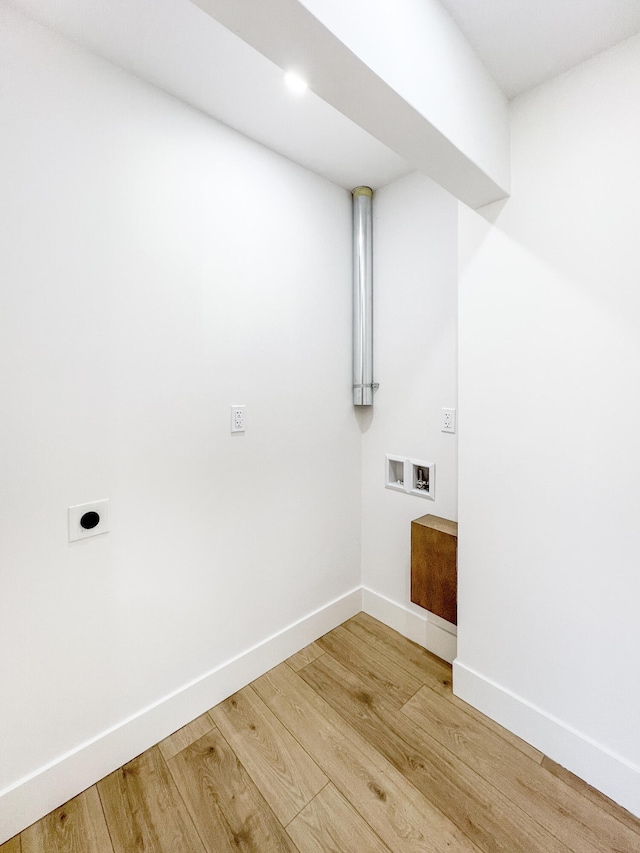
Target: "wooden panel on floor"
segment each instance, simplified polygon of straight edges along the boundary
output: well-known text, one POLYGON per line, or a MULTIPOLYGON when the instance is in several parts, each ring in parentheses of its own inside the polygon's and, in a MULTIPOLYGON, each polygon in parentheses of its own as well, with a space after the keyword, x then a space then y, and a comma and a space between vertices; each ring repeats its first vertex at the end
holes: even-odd
POLYGON ((252 683, 255 690, 324 771, 339 791, 356 809, 394 853, 427 853, 446 849, 451 853, 479 850, 407 780, 365 740, 359 735, 311 688, 284 663, 252 683))
POLYGON ((22 853, 114 853, 102 808, 96 787, 94 786, 51 813, 24 831, 21 836, 22 853))
POLYGON ((324 650, 314 642, 304 648, 286 660, 286 663, 295 671, 297 671, 319 657, 324 653, 324 650))
POLYGON ((333 785, 329 783, 300 813, 286 828, 299 849, 300 853, 344 853, 349 850, 359 853, 389 853, 389 849, 371 829, 355 810, 336 789, 333 785))
POLYGON ((452 693, 452 683, 451 666, 418 645, 406 639, 390 628, 367 614, 361 613, 344 623, 344 627, 380 654, 390 658, 428 686, 446 698, 454 705, 501 737, 524 754, 538 763, 542 762, 543 754, 484 715, 452 693))
POLYGON ((168 764, 172 775, 203 839, 212 853, 228 853, 239 850, 249 853, 294 853, 296 848, 227 742, 215 726, 211 732, 169 760, 168 764))
MULTIPOLYGON (((327 653, 301 671, 300 676, 432 803, 438 808, 485 853, 529 853, 533 850, 549 853, 567 853, 567 848, 502 794, 404 715, 387 704, 384 699, 367 690, 366 684, 327 653)), ((446 700, 440 699, 446 710, 446 700)))
POLYGON ((210 711, 212 718, 239 758, 241 762, 283 825, 288 824, 295 816, 330 781, 277 718, 266 706, 251 687, 246 687, 210 711))
POLYGON ((470 767, 536 820, 575 853, 610 853, 614 851, 636 851, 638 847, 638 836, 621 823, 594 805, 547 771, 539 764, 528 759, 484 726, 471 720, 467 714, 450 705, 443 710, 438 694, 424 686, 401 710, 426 732, 442 743, 470 767))
POLYGON ((175 755, 209 732, 213 728, 213 724, 207 712, 168 737, 159 743, 160 750, 165 760, 168 760, 175 755))
POLYGON ((99 782, 98 787, 115 853, 130 853, 137 850, 143 850, 147 853, 204 853, 205 849, 171 777, 157 745, 99 782))
POLYGON ((0 853, 21 853, 21 844, 20 835, 17 835, 3 844, 0 844, 0 853))
POLYGON ((545 756, 541 765, 547 770, 594 804, 608 812, 613 817, 622 822, 638 835, 638 850, 640 850, 640 819, 636 818, 632 814, 578 777, 569 771, 545 756))
POLYGON ((411 601, 452 624, 457 624, 457 546, 458 524, 453 521, 428 514, 411 521, 411 601))
POLYGON ((383 693, 395 707, 400 707, 419 690, 423 683, 389 658, 381 656, 343 627, 338 627, 316 641, 321 647, 359 675, 373 691, 383 693))

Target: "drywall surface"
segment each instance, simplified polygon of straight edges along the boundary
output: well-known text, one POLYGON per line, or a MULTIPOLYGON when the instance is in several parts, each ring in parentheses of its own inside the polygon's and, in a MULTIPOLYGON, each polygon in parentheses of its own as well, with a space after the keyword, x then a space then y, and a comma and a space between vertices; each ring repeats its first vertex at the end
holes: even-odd
POLYGON ((458 677, 453 682, 465 698, 484 702, 484 709, 633 811, 640 815, 640 743, 636 718, 640 700, 640 623, 636 615, 640 592, 639 490, 640 378, 640 257, 637 250, 640 126, 640 38, 636 37, 512 102, 512 198, 484 210, 484 218, 461 209, 460 357, 460 560, 458 677))
POLYGON ((404 161, 320 98, 308 91, 303 98, 293 96, 284 84, 282 70, 189 0, 55 0, 2 0, 99 56, 213 117, 277 152, 349 190, 361 182, 376 188, 412 170, 404 161))
POLYGON ((423 171, 451 193, 474 208, 505 197, 509 190, 508 102, 438 0, 401 0, 394 4, 373 4, 358 0, 346 4, 332 0, 273 0, 269 3, 258 2, 238 3, 234 0, 192 0, 213 17, 283 69, 294 69, 308 81, 311 90, 407 161, 416 170, 423 171))
POLYGON ((360 434, 351 403, 351 197, 340 189, 0 6, 0 234, 1 479, 0 712, 0 793, 51 762, 359 586, 360 434), (110 533, 70 544, 67 540, 67 506, 105 498, 110 499, 110 533), (230 405, 246 404, 246 434, 230 435, 230 405))
MULTIPOLYGON (((374 195, 374 380, 380 384, 372 409, 359 414, 362 430, 362 546, 363 586, 411 614, 427 618, 427 612, 410 602, 410 520, 429 513, 455 520, 457 516, 457 435, 441 433, 440 408, 457 406, 456 370, 457 324, 457 204, 454 198, 424 175, 415 173, 383 188, 374 195), (385 453, 436 463, 435 502, 385 488, 385 453)), ((432 622, 455 630, 433 615, 432 622)), ((411 638, 425 642, 416 633, 411 638)), ((419 624, 408 616, 407 623, 419 624)))
POLYGON ((303 4, 361 59, 458 148, 507 191, 509 186, 509 133, 507 100, 462 33, 438 0, 397 0, 392 4, 372 4, 366 0, 351 0, 346 4, 340 0, 300 0, 303 4))

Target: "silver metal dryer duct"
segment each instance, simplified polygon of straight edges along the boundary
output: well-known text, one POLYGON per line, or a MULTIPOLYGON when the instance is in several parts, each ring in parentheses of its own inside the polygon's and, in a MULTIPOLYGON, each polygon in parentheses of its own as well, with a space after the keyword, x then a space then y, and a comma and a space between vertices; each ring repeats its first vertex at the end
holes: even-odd
POLYGON ((373 395, 378 386, 373 381, 373 280, 372 269, 373 263, 372 240, 372 190, 367 187, 357 187, 353 191, 353 403, 357 406, 368 406, 373 404, 373 395))

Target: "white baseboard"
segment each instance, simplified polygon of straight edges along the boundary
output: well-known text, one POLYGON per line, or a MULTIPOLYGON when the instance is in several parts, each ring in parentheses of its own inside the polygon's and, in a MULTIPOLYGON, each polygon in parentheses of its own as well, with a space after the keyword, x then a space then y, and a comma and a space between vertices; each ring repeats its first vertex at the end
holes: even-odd
POLYGON ((631 763, 607 748, 473 670, 457 659, 453 666, 453 690, 456 695, 535 747, 557 763, 566 768, 640 818, 640 767, 631 763))
POLYGON ((223 664, 85 743, 0 792, 0 844, 10 838, 203 713, 324 634, 362 610, 362 588, 357 588, 284 629, 233 659, 223 664))
POLYGON ((363 586, 362 591, 362 609, 368 614, 392 628, 402 635, 422 646, 445 661, 452 663, 455 658, 457 649, 457 639, 455 626, 451 625, 433 614, 424 611, 424 615, 415 612, 363 586))

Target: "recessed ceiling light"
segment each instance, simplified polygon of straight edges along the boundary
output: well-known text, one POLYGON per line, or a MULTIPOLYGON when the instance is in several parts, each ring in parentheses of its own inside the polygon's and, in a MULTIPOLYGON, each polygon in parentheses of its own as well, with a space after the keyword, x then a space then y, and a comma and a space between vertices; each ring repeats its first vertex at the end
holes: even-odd
POLYGON ((308 83, 293 71, 287 71, 284 75, 284 81, 287 86, 294 94, 299 95, 306 91, 308 88, 308 83))

